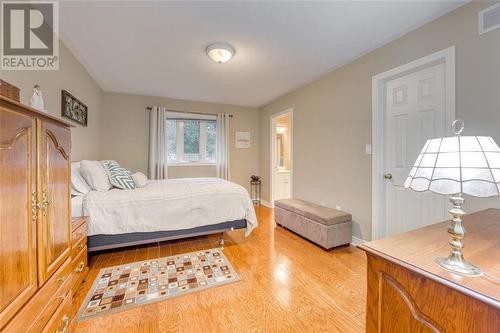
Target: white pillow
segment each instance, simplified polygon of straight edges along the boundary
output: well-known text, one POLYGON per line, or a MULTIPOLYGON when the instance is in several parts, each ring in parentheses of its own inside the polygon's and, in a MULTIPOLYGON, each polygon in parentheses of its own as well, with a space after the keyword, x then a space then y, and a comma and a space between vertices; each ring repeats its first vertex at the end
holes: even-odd
POLYGON ((100 161, 94 161, 82 160, 81 163, 80 172, 82 176, 90 187, 95 190, 103 192, 107 191, 113 187, 110 182, 107 174, 100 161))
POLYGON ((72 168, 71 171, 71 194, 75 196, 77 196, 86 195, 88 192, 92 190, 92 189, 85 180, 82 176, 79 168, 72 168))
POLYGON ((133 179, 137 188, 141 188, 146 186, 149 182, 148 178, 142 173, 141 172, 137 172, 132 175, 132 177, 133 179))

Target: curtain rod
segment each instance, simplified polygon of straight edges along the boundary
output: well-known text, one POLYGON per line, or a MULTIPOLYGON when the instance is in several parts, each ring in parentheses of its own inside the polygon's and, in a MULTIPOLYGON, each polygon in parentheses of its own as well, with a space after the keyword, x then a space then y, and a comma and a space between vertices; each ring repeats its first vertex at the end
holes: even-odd
MULTIPOLYGON (((184 111, 168 109, 167 107, 167 111, 172 112, 184 113, 188 114, 205 115, 210 115, 217 116, 217 114, 213 113, 208 113, 194 112, 184 111)), ((150 111, 152 108, 152 106, 148 106, 147 108, 146 106, 146 110, 150 111)), ((230 116, 228 117, 233 118, 233 115, 231 114, 228 115, 230 116)))

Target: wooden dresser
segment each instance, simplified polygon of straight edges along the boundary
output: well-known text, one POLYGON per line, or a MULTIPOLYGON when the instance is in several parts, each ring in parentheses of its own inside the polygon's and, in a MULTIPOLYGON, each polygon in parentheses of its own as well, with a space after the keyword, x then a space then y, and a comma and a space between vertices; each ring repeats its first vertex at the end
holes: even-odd
POLYGON ((436 256, 447 256, 449 252, 447 229, 450 222, 440 223, 384 239, 365 243, 358 247, 367 252, 367 262, 368 286, 366 320, 366 332, 395 332, 399 333, 438 332, 462 333, 500 332, 500 210, 490 209, 465 216, 463 220, 466 231, 464 255, 466 259, 479 266, 486 273, 479 277, 466 277, 450 273, 433 262, 436 256))
POLYGON ((71 322, 71 309, 74 285, 72 251, 70 208, 70 158, 71 142, 70 125, 54 117, 37 111, 5 97, 0 97, 0 282, 0 332, 68 332, 71 322))

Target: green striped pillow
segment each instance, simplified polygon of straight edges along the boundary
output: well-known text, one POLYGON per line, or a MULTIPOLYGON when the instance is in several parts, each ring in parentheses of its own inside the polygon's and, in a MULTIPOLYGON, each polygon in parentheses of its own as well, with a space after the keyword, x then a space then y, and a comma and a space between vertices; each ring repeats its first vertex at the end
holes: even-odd
POLYGON ((131 190, 136 188, 134 180, 132 176, 132 172, 127 169, 120 166, 116 161, 111 160, 102 161, 103 166, 107 173, 111 184, 116 187, 120 189, 124 189, 131 190))

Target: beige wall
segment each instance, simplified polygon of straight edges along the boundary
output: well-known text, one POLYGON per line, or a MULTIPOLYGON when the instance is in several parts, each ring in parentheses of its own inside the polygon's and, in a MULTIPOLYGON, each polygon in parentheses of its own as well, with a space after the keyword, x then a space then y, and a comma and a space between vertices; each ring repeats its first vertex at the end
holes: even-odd
POLYGON ((66 90, 68 91, 88 106, 88 127, 84 127, 75 123, 75 127, 72 130, 72 147, 71 160, 92 159, 99 159, 100 126, 101 106, 103 93, 98 85, 61 41, 60 46, 60 69, 57 71, 1 71, 1 78, 15 85, 21 89, 21 102, 28 105, 32 95, 34 85, 39 84, 43 92, 45 107, 51 115, 60 117, 61 111, 61 90, 66 90))
MULTIPOLYGON (((293 196, 334 207, 338 205, 353 214, 355 236, 370 240, 371 234, 371 156, 365 154, 365 145, 371 143, 371 80, 372 76, 451 46, 456 45, 456 114, 465 120, 465 134, 491 135, 500 144, 500 29, 478 37, 477 12, 493 3, 472 2, 330 73, 320 79, 273 102, 261 109, 261 173, 263 177, 263 198, 269 199, 269 116, 289 108, 294 109, 294 159, 293 196)), ((471 201, 468 206, 477 209, 486 206, 498 205, 499 199, 471 201)))
MULTIPOLYGON (((60 117, 61 103, 61 90, 67 90, 89 107, 88 128, 77 124, 72 129, 72 160, 93 159, 114 159, 133 170, 139 170, 147 174, 148 142, 148 114, 145 110, 145 106, 158 105, 175 110, 209 113, 227 112, 234 115, 230 122, 231 140, 231 180, 247 187, 250 175, 259 173, 259 109, 210 103, 188 101, 137 95, 104 92, 62 42, 60 42, 60 69, 56 71, 1 71, 1 78, 21 88, 21 103, 29 104, 34 84, 39 84, 43 92, 46 109, 50 114, 60 117), (252 141, 250 149, 234 149, 234 131, 250 131, 252 141)), ((193 177, 211 177, 216 175, 215 167, 207 166, 198 166, 194 167, 169 167, 169 178, 193 177)))
MULTIPOLYGON (((101 127, 101 159, 115 159, 122 165, 133 170, 138 170, 147 174, 149 127, 149 113, 144 109, 148 106, 157 105, 173 110, 206 113, 232 113, 233 117, 230 122, 231 142, 230 159, 231 169, 231 180, 248 188, 249 177, 253 174, 259 174, 259 109, 211 103, 197 102, 156 97, 115 93, 104 93, 104 110, 101 127), (234 144, 236 131, 251 131, 251 149, 235 149, 234 144)), ((215 167, 180 167, 169 167, 169 178, 215 176, 215 167)))

